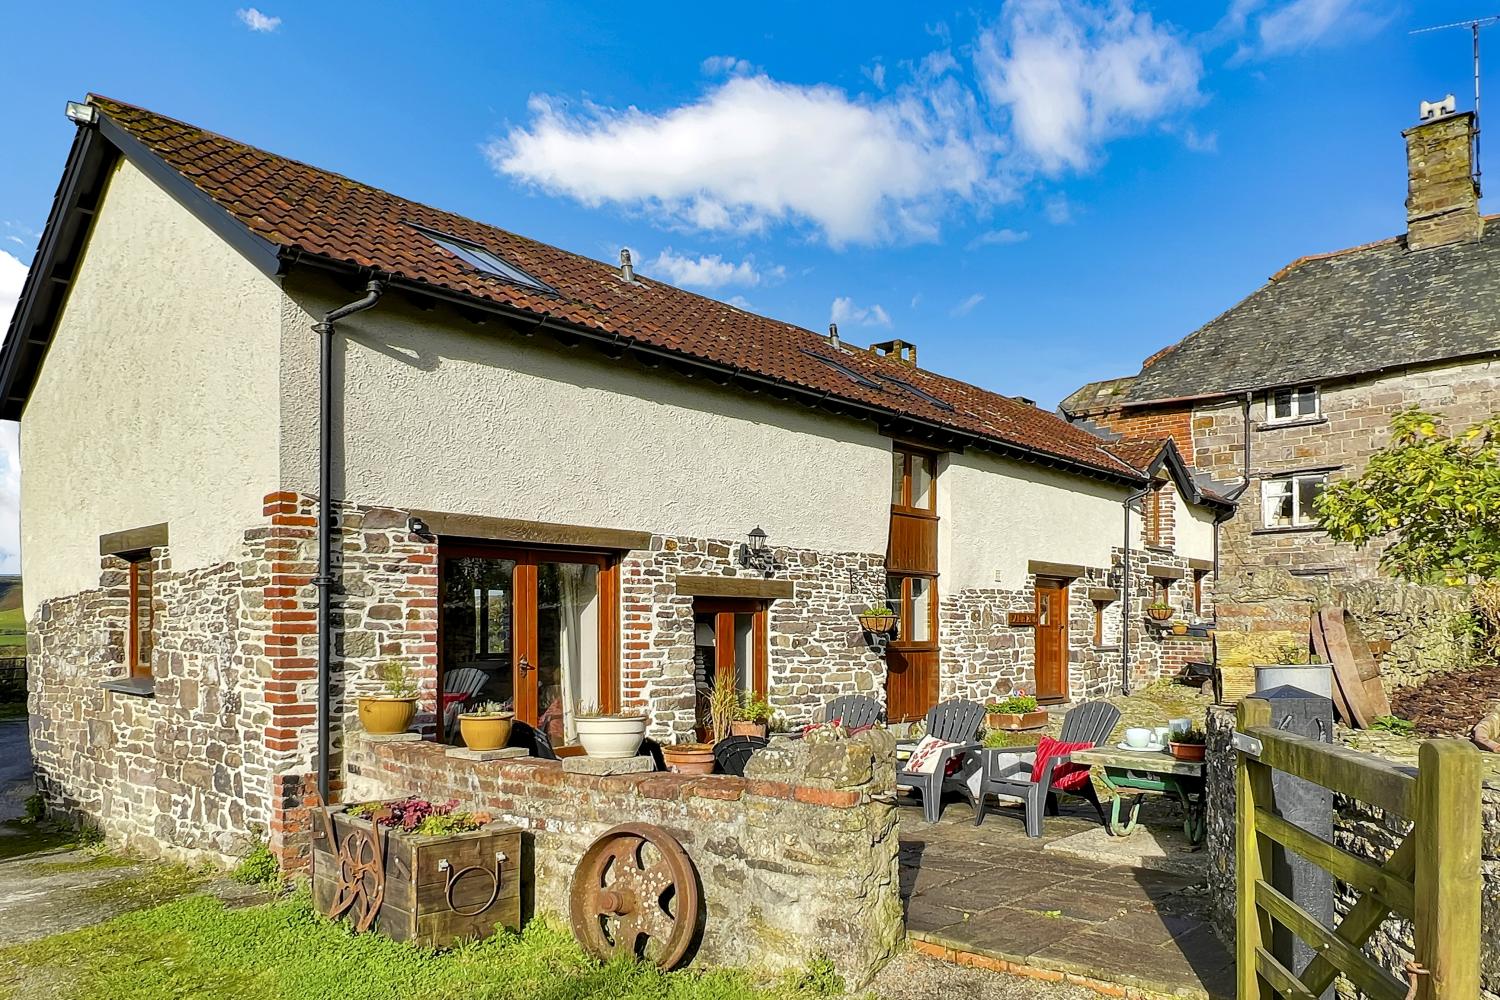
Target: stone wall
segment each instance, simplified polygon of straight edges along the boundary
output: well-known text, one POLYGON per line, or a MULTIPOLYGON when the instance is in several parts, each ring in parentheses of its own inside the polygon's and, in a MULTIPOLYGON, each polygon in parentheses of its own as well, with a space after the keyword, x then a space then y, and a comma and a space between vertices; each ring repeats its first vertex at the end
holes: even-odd
POLYGON ((523 913, 567 919, 569 882, 584 851, 600 834, 619 823, 651 823, 665 828, 683 845, 699 874, 705 916, 694 965, 733 966, 771 972, 802 967, 812 958, 826 955, 853 987, 864 984, 905 939, 897 867, 898 834, 890 760, 876 761, 872 743, 850 740, 828 749, 800 747, 791 753, 826 757, 795 764, 768 758, 766 777, 698 776, 657 773, 604 776, 563 772, 561 763, 523 758, 481 763, 446 757, 442 747, 429 742, 389 742, 353 739, 348 753, 346 786, 350 800, 418 795, 433 799, 453 798, 523 828, 523 913))
MULTIPOLYGON (((1234 730, 1233 709, 1215 707, 1208 710, 1208 830, 1205 848, 1209 862, 1209 891, 1215 928, 1224 941, 1233 942, 1235 923, 1235 755, 1230 743, 1234 730)), ((1481 946, 1482 1000, 1500 1000, 1500 783, 1489 781, 1483 788, 1483 820, 1482 865, 1483 873, 1481 946)), ((1383 860, 1409 829, 1409 824, 1366 804, 1336 794, 1335 801, 1334 840, 1340 847, 1363 856, 1383 860)), ((1388 917, 1366 949, 1404 982, 1403 965, 1415 954, 1410 922, 1388 917)), ((1341 917, 1356 896, 1340 882, 1335 912, 1341 917)), ((1407 766, 1414 763, 1409 752, 1389 756, 1407 766)))

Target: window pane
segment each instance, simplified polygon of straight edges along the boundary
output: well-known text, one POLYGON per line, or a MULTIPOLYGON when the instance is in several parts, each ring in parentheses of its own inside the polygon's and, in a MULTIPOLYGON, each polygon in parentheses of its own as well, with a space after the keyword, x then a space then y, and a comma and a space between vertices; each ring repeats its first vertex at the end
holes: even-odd
POLYGON ((753 694, 754 638, 754 615, 749 613, 735 613, 734 618, 734 634, 733 639, 735 655, 736 690, 743 694, 753 694))
POLYGON ((1299 524, 1311 524, 1317 522, 1317 517, 1314 507, 1314 501, 1326 485, 1326 476, 1300 478, 1296 481, 1297 491, 1297 519, 1299 524))
POLYGON ((1297 397, 1297 416, 1303 416, 1316 415, 1318 407, 1318 391, 1316 387, 1299 390, 1297 397))
POLYGON ((512 663, 513 637, 513 576, 516 564, 513 560, 477 556, 444 559, 442 568, 441 655, 445 692, 444 716, 440 723, 446 732, 456 726, 456 717, 461 705, 491 700, 514 706, 512 663))
POLYGON ((905 468, 905 453, 896 450, 893 455, 891 504, 897 506, 905 506, 904 490, 905 468))
POLYGON ((931 642, 932 583, 929 579, 913 577, 910 581, 911 601, 911 618, 908 641, 917 642, 931 642))
POLYGON ((904 618, 905 614, 902 596, 902 577, 887 576, 886 583, 887 607, 896 614, 897 620, 890 634, 890 638, 894 640, 901 640, 905 638, 904 618))
POLYGON ((1291 417, 1293 412, 1293 390, 1277 390, 1273 395, 1272 413, 1273 419, 1286 419, 1291 417))
POLYGON ((576 741, 575 713, 582 707, 599 707, 602 701, 599 680, 599 621, 598 566, 572 563, 542 563, 537 566, 537 659, 536 669, 538 724, 555 743, 576 741))
POLYGON ((136 676, 150 676, 152 672, 152 642, 153 638, 152 619, 152 565, 148 558, 132 565, 131 624, 134 640, 135 659, 131 673, 136 676))
POLYGON ((931 459, 924 456, 913 455, 911 461, 912 468, 911 499, 911 506, 924 510, 931 509, 933 497, 932 489, 933 481, 931 473, 931 459))
POLYGON ((1293 504, 1292 483, 1288 479, 1266 483, 1264 491, 1264 523, 1268 526, 1290 526, 1293 522, 1293 504))

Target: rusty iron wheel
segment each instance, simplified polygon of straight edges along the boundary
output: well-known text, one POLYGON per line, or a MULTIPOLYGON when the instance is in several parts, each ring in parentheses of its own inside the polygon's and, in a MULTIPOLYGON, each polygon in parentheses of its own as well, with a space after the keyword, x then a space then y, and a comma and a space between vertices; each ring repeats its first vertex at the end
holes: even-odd
POLYGON ((665 830, 652 824, 622 824, 607 831, 590 845, 580 861, 571 884, 570 911, 573 932, 586 951, 603 962, 620 955, 648 961, 667 971, 676 967, 686 955, 694 939, 700 914, 700 897, 696 873, 689 858, 677 840, 665 830))

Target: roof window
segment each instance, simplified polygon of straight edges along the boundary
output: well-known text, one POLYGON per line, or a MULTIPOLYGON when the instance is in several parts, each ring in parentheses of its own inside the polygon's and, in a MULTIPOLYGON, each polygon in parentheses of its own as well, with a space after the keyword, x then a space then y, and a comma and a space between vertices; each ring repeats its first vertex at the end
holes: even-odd
POLYGON ((804 349, 802 353, 820 362, 841 374, 859 386, 879 392, 885 391, 884 387, 879 383, 830 358, 804 349))
POLYGON ((881 373, 873 373, 874 377, 894 385, 900 389, 946 412, 953 412, 954 408, 951 404, 901 379, 881 373))
POLYGON ((479 245, 448 234, 413 223, 405 223, 422 233, 438 245, 474 269, 500 278, 511 283, 543 291, 554 291, 550 287, 523 271, 508 263, 492 252, 479 245))

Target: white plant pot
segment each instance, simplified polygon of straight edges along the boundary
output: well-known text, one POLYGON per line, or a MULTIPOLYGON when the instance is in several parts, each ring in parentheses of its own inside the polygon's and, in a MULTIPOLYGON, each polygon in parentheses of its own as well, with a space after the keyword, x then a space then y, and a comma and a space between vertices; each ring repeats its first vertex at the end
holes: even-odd
POLYGON ((607 759, 622 759, 636 756, 643 740, 647 721, 644 717, 636 718, 620 718, 600 717, 596 718, 579 718, 575 720, 579 741, 588 756, 607 759))

